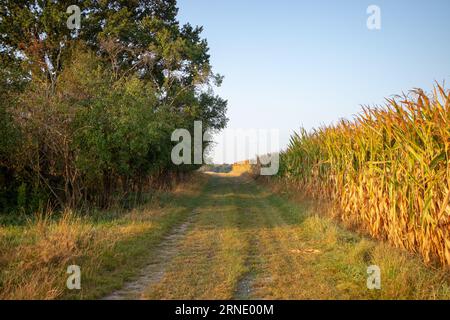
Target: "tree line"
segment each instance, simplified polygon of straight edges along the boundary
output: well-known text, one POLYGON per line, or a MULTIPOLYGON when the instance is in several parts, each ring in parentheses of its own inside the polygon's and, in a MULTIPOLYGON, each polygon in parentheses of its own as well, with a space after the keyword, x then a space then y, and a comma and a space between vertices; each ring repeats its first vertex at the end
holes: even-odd
POLYGON ((132 196, 139 197, 144 191, 169 184, 184 173, 199 168, 194 165, 175 166, 171 161, 171 133, 178 128, 185 128, 192 132, 195 119, 203 122, 203 130, 217 131, 226 127, 227 102, 214 93, 214 88, 221 85, 222 77, 212 71, 207 41, 201 37, 202 28, 179 24, 177 20, 178 7, 175 0, 65 1, 24 0, 18 1, 0 0, 0 11, 0 168, 0 213, 17 209, 33 211, 49 207, 73 207, 90 206, 107 207, 116 199, 126 199, 132 196), (81 27, 78 31, 67 28, 67 7, 74 4, 81 8, 81 27))

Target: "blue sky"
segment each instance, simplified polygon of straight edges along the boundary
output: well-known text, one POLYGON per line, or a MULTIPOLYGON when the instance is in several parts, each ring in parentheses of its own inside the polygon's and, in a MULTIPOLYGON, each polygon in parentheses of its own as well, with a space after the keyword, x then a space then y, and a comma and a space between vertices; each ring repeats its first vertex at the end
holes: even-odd
MULTIPOLYGON (((223 86, 216 91, 229 102, 229 129, 242 128, 280 129, 280 147, 285 147, 292 132, 303 126, 308 129, 336 121, 341 118, 350 118, 360 110, 362 105, 383 104, 384 98, 417 87, 429 90, 435 80, 450 82, 450 0, 391 0, 387 1, 373 0, 318 0, 314 1, 286 0, 273 1, 255 0, 179 0, 179 21, 204 26, 203 36, 208 40, 213 70, 225 76, 223 86), (366 26, 368 16, 366 12, 368 5, 378 5, 381 10, 381 30, 368 30, 366 26)), ((219 144, 218 150, 231 147, 219 144)), ((242 160, 237 158, 226 161, 242 160)))

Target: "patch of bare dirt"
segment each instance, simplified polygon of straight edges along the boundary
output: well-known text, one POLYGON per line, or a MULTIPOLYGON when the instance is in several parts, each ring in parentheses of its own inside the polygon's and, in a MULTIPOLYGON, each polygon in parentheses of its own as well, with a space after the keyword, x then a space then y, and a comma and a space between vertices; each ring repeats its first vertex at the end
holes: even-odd
POLYGON ((169 262, 178 252, 178 244, 186 234, 188 228, 192 222, 198 211, 194 210, 188 220, 183 223, 172 230, 172 232, 163 239, 156 249, 155 256, 157 260, 153 261, 143 268, 138 276, 135 280, 128 282, 120 289, 103 298, 102 300, 125 300, 142 299, 142 296, 146 288, 160 281, 163 277, 167 266, 169 262))

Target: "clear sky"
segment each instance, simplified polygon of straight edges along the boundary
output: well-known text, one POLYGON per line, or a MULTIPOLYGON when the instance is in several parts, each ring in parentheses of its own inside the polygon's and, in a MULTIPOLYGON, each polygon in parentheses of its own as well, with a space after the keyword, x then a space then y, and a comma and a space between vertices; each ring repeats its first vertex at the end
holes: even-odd
MULTIPOLYGON (((280 147, 286 147, 291 132, 303 126, 308 129, 333 122, 341 118, 350 118, 359 111, 362 105, 383 104, 384 98, 417 87, 429 90, 434 82, 450 81, 450 0, 370 0, 317 0, 313 1, 289 0, 179 0, 179 21, 204 26, 203 36, 208 40, 213 70, 225 76, 223 86, 216 91, 229 102, 229 129, 243 128, 280 129, 280 147), (381 10, 381 30, 369 30, 365 24, 369 16, 366 12, 369 5, 378 5, 381 10)), ((243 160, 228 151, 226 161, 243 160)), ((215 150, 229 149, 234 147, 220 143, 215 150)))

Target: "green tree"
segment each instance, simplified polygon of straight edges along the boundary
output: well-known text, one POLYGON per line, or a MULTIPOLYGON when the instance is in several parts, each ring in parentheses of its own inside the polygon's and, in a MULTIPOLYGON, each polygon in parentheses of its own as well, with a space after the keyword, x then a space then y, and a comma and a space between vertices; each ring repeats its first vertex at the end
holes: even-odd
MULTIPOLYGON (((75 206, 87 201, 107 206, 116 193, 142 192, 143 188, 158 180, 165 180, 181 172, 196 169, 196 165, 177 167, 171 163, 170 155, 173 144, 170 140, 172 131, 177 128, 192 129, 194 120, 203 120, 203 130, 222 130, 226 125, 226 101, 214 94, 214 87, 221 84, 222 78, 212 72, 207 42, 201 37, 202 27, 180 26, 176 18, 178 9, 174 0, 82 1, 16 1, 0 0, 0 48, 3 77, 0 92, 3 98, 0 113, 1 131, 11 138, 0 145, 1 167, 8 172, 8 179, 15 179, 17 188, 22 185, 30 186, 32 194, 43 194, 38 190, 44 190, 56 204, 75 206), (69 30, 66 25, 68 5, 78 4, 82 11, 81 30, 69 30)), ((21 200, 25 193, 21 188, 21 200)))

